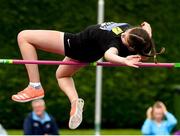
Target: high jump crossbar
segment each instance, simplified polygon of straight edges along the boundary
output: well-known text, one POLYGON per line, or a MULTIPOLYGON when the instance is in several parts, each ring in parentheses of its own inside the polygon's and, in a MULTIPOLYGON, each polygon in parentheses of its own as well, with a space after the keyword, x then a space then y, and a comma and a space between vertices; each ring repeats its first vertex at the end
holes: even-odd
MULTIPOLYGON (((47 65, 70 65, 85 66, 85 65, 96 66, 113 67, 127 67, 127 65, 123 64, 116 64, 108 62, 98 62, 88 63, 84 63, 76 61, 63 61, 47 60, 26 60, 10 59, 0 59, 0 64, 30 64, 47 65)), ((170 68, 180 68, 180 63, 140 63, 136 64, 137 66, 142 67, 153 67, 170 68)))

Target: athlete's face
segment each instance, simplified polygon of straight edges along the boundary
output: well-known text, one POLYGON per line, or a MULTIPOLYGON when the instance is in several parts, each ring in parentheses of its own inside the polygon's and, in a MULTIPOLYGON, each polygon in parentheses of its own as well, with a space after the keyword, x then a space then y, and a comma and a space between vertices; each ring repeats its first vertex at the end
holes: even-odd
POLYGON ((128 29, 128 30, 121 34, 121 39, 124 45, 127 46, 130 51, 134 51, 134 50, 128 43, 129 34, 131 30, 132 29, 128 29))

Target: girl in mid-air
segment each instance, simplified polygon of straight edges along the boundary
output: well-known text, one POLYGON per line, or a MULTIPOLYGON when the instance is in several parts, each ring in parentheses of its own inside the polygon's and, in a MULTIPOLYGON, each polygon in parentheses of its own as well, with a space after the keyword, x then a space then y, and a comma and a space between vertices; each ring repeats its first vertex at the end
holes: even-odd
MULTIPOLYGON (((118 63, 125 64, 132 67, 138 67, 136 64, 141 61, 142 58, 154 56, 154 59, 157 54, 152 39, 151 26, 146 22, 142 23, 140 27, 132 27, 126 23, 122 23, 108 22, 87 27, 84 31, 74 34, 64 32, 47 30, 24 30, 18 34, 18 43, 23 59, 28 60, 38 60, 36 49, 38 49, 53 53, 59 54, 65 56, 64 61, 72 61, 89 62, 93 62, 99 60, 102 56, 108 61, 112 63, 118 63)), ((77 128, 80 124, 82 120, 82 116, 84 101, 79 98, 72 77, 78 70, 85 66, 67 65, 60 65, 56 72, 56 77, 58 81, 59 86, 62 90, 68 97, 71 103, 71 109, 69 123, 69 127, 73 129, 77 128)), ((38 65, 34 64, 26 64, 26 68, 28 73, 29 79, 29 85, 23 90, 12 96, 12 100, 19 102, 27 102, 36 99, 44 97, 44 91, 41 85, 39 74, 38 65)))

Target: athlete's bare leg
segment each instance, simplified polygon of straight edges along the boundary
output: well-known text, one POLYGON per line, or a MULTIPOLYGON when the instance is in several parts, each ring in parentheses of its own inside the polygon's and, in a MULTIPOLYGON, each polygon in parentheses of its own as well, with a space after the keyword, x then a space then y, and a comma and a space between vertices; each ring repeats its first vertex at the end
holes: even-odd
MULTIPOLYGON (((79 99, 78 98, 78 95, 76 90, 72 76, 81 68, 84 66, 67 65, 60 65, 56 72, 56 77, 58 81, 58 83, 60 87, 68 97, 71 103, 75 100, 79 99)), ((75 61, 72 59, 67 57, 62 61, 75 61)))
MULTIPOLYGON (((80 98, 78 98, 78 94, 76 90, 72 76, 81 68, 84 66, 78 66, 72 65, 74 66, 66 65, 62 65, 57 69, 56 76, 60 87, 68 97, 71 103, 71 109, 69 123, 69 128, 74 129, 75 129, 80 125, 82 121, 82 117, 84 102, 84 100, 80 98)), ((67 57, 63 60, 66 61, 73 61, 73 60, 67 57)))
MULTIPOLYGON (((65 33, 56 31, 38 30, 27 30, 19 33, 18 38, 18 42, 23 59, 30 60, 36 60, 38 59, 36 51, 36 49, 44 50, 45 51, 59 54, 64 55, 64 34, 65 33)), ((84 103, 84 101, 83 100, 78 98, 78 94, 75 87, 74 82, 72 78, 73 74, 77 72, 79 69, 83 67, 84 66, 78 66, 72 65, 74 66, 66 65, 61 65, 57 70, 56 75, 58 82, 59 86, 68 97, 71 103, 71 114, 69 122, 69 127, 73 129, 77 128, 80 124, 82 120, 82 111, 84 103)), ((22 92, 12 96, 12 99, 19 102, 24 102, 32 100, 40 97, 40 98, 44 97, 44 91, 42 88, 38 90, 30 88, 25 88, 22 92)), ((26 64, 26 66, 30 82, 40 82, 39 72, 38 67, 38 65, 32 64, 26 64)), ((74 60, 67 57, 63 60, 66 61, 72 61, 74 60)))
MULTIPOLYGON (((36 60, 38 59, 36 51, 36 49, 38 49, 53 53, 64 55, 64 33, 62 32, 46 30, 24 30, 18 34, 18 43, 23 59, 28 60, 36 60)), ((39 72, 38 67, 38 65, 34 64, 26 64, 26 68, 28 73, 30 83, 31 82, 40 82, 39 72)))

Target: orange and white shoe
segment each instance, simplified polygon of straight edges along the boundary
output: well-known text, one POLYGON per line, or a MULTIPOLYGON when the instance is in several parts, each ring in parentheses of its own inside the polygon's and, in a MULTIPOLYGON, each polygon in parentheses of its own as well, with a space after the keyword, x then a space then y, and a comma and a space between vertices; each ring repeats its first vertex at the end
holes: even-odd
POLYGON ((12 96, 12 100, 16 101, 17 102, 28 102, 32 100, 39 99, 44 97, 44 92, 43 88, 36 89, 30 86, 28 86, 28 87, 24 89, 24 90, 19 92, 16 94, 12 96))
POLYGON ((71 129, 75 129, 81 124, 82 120, 82 116, 84 104, 84 100, 80 98, 76 100, 72 103, 72 105, 70 114, 69 125, 70 130, 71 129))

